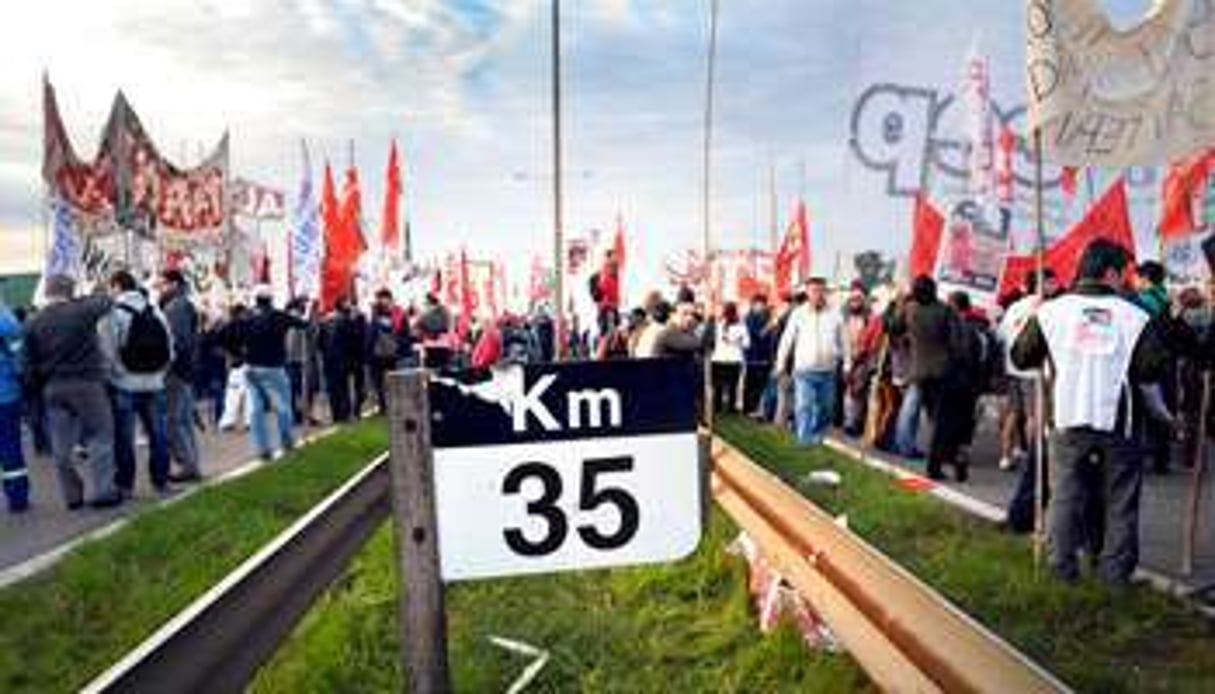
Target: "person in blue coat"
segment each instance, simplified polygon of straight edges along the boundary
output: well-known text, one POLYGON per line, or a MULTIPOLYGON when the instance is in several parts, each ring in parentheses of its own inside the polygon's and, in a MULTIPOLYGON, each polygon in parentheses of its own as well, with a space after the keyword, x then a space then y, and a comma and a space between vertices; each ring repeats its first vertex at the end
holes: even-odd
POLYGON ((16 513, 25 511, 29 504, 29 481, 23 454, 21 424, 23 408, 22 401, 22 326, 11 310, 0 301, 0 478, 9 510, 16 513))

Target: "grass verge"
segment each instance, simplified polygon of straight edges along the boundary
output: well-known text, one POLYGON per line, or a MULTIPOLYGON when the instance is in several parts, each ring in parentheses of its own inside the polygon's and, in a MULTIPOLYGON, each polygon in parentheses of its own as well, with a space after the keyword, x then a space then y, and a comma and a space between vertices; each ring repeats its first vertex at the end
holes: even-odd
MULTIPOLYGON (((505 691, 531 659, 507 653, 489 642, 490 634, 518 640, 549 650, 552 659, 527 691, 552 692, 781 692, 785 691, 852 692, 868 688, 861 670, 847 656, 808 652, 795 631, 787 625, 768 637, 759 635, 747 595, 745 562, 725 554, 724 547, 737 531, 724 515, 715 511, 698 552, 674 564, 454 584, 448 587, 449 649, 454 689, 461 692, 505 691)), ((395 618, 398 582, 394 565, 392 532, 385 526, 363 552, 344 580, 310 613, 275 659, 262 670, 251 689, 255 692, 401 691, 395 618)))
POLYGON ((206 489, 177 504, 141 514, 115 535, 82 546, 49 571, 0 592, 0 691, 46 693, 79 689, 254 552, 387 447, 387 435, 382 423, 364 423, 302 448, 280 462, 232 482, 206 489))
POLYGON ((736 418, 719 421, 718 433, 832 513, 846 513, 851 529, 1081 692, 1209 692, 1215 689, 1215 630, 1209 622, 1184 605, 1143 586, 1116 593, 1091 580, 1071 587, 1034 572, 1030 544, 1025 538, 1002 533, 996 527, 924 495, 901 489, 892 478, 824 448, 810 450, 799 448, 788 434, 736 418), (809 471, 835 469, 844 479, 837 489, 799 483, 809 471))

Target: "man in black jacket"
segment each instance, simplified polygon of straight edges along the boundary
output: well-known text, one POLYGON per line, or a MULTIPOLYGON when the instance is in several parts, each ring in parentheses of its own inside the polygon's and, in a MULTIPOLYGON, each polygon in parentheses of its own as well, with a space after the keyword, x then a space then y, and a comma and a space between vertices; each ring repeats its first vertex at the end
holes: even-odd
POLYGON ((277 418, 278 429, 282 450, 288 451, 294 448, 293 415, 290 381, 286 369, 286 337, 289 330, 307 328, 307 322, 284 311, 274 308, 272 293, 268 286, 257 287, 255 308, 248 316, 232 326, 245 356, 247 381, 251 397, 251 430, 259 456, 264 460, 272 460, 273 452, 268 427, 268 409, 272 408, 277 418))

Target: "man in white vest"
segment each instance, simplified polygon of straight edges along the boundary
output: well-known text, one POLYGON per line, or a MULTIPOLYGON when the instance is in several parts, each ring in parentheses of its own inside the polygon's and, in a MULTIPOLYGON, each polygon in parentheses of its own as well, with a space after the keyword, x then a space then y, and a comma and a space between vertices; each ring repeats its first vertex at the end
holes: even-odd
POLYGON ((1125 289, 1123 272, 1128 263, 1127 251, 1109 241, 1096 240, 1087 247, 1081 259, 1076 283, 1071 292, 1041 304, 1014 342, 1011 357, 1017 369, 1035 369, 1050 361, 1053 428, 1048 443, 1052 492, 1047 512, 1047 545, 1049 565, 1058 577, 1071 582, 1079 579, 1077 553, 1087 538, 1096 538, 1100 577, 1111 585, 1127 584, 1138 561, 1138 515, 1142 477, 1142 457, 1133 438, 1131 389, 1159 380, 1169 357, 1148 314, 1119 294, 1125 289), (1092 501, 1105 512, 1100 519, 1090 518, 1086 527, 1084 509, 1092 501))

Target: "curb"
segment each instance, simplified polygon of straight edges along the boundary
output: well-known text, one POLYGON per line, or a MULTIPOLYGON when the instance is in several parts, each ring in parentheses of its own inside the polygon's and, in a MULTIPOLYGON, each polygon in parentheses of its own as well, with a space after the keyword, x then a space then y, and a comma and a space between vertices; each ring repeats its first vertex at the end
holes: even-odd
POLYGON ((895 464, 888 462, 879 454, 874 454, 835 436, 830 436, 825 439, 826 445, 834 451, 845 454, 866 466, 892 476, 899 480, 914 480, 919 488, 939 499, 970 514, 995 523, 1003 523, 1008 519, 1005 509, 973 497, 895 464))
MULTIPOLYGON (((217 476, 206 478, 203 482, 184 489, 172 496, 140 505, 133 511, 104 525, 77 536, 49 550, 0 571, 0 590, 38 574, 52 567, 83 544, 105 538, 120 530, 135 518, 154 509, 166 508, 182 501, 205 489, 221 485, 249 474, 270 464, 255 457, 217 476)), ((299 439, 299 446, 312 444, 338 431, 337 426, 328 426, 299 439)))

